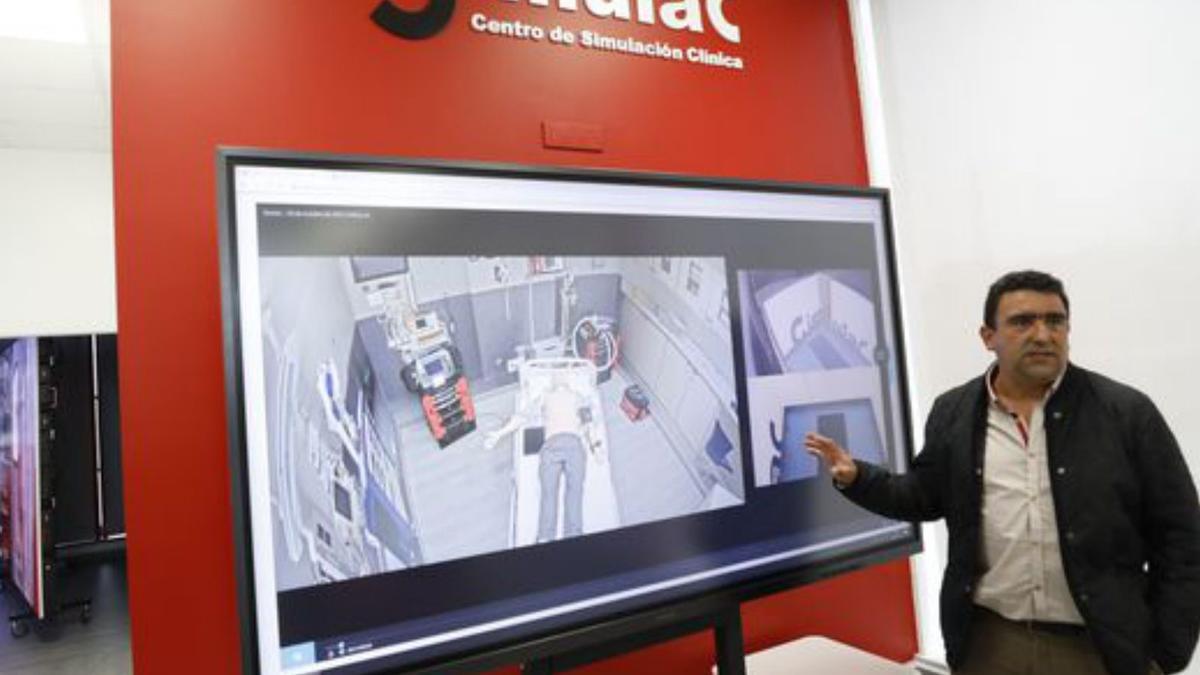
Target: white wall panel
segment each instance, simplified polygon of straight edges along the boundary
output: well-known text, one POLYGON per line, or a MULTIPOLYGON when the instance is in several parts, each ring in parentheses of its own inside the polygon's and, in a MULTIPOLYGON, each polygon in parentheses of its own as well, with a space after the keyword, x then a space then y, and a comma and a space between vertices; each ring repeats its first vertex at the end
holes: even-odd
POLYGON ((70 334, 116 332, 116 325, 111 153, 0 149, 0 336, 70 334))
MULTIPOLYGON (((1144 389, 1160 406, 1177 435, 1195 475, 1200 469, 1200 399, 1194 392, 1200 377, 1200 305, 1195 296, 1200 283, 1200 102, 1200 43, 1193 35, 1200 22, 1200 4, 1192 0, 972 0, 850 0, 860 43, 873 30, 875 39, 859 46, 860 65, 869 142, 887 138, 870 154, 877 183, 891 184, 917 416, 923 418, 937 393, 983 371, 989 360, 976 335, 986 286, 1004 271, 1033 266, 1061 276, 1071 297, 1073 360, 1144 389), (871 77, 877 65, 879 88, 873 92, 871 77)), ((940 637, 927 629, 937 617, 921 618, 925 650, 940 655, 940 637)), ((916 579, 922 596, 936 593, 938 563, 916 579)), ((936 537, 930 544, 936 557, 941 544, 936 537)))

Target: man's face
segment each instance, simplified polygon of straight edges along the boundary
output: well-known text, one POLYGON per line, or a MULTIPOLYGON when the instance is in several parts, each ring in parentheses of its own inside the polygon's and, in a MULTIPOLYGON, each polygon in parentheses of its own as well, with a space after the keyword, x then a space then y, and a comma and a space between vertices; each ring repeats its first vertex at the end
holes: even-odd
POLYGON ((995 316, 995 328, 982 326, 980 333, 987 349, 995 354, 1000 372, 1015 382, 1029 384, 1051 384, 1066 365, 1069 349, 1069 324, 1067 312, 1062 300, 1057 294, 1025 290, 1007 292, 1000 297, 995 316))

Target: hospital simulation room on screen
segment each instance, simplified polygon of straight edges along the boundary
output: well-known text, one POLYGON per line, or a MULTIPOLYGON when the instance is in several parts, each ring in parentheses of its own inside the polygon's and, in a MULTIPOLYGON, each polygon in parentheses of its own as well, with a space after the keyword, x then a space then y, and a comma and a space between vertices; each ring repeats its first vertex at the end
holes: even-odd
POLYGON ((636 609, 883 551, 900 556, 916 547, 915 528, 867 513, 839 497, 801 444, 807 430, 830 435, 859 457, 904 472, 911 457, 884 199, 876 192, 833 192, 623 176, 339 161, 249 154, 224 156, 226 318, 230 333, 235 489, 246 517, 238 538, 252 595, 253 666, 266 673, 404 666, 528 639, 636 609))

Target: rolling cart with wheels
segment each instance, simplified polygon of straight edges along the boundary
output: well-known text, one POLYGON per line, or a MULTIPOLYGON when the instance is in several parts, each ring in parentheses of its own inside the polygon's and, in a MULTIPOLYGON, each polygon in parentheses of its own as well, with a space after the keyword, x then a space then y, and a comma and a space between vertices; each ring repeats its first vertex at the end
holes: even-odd
MULTIPOLYGON (((91 622, 91 598, 62 601, 60 577, 65 570, 56 550, 57 471, 56 452, 75 450, 73 444, 62 445, 71 436, 59 434, 60 426, 68 419, 60 403, 64 398, 59 395, 70 387, 59 358, 59 348, 53 339, 40 338, 35 343, 22 343, 21 358, 37 365, 26 388, 37 393, 34 422, 22 429, 26 439, 36 438, 36 443, 24 446, 22 482, 13 484, 22 486, 23 512, 29 519, 21 521, 28 524, 21 549, 23 565, 13 564, 13 573, 21 578, 12 585, 27 610, 8 616, 10 632, 16 639, 27 635, 32 628, 57 622, 62 616, 78 610, 81 623, 91 622)), ((17 503, 7 505, 10 514, 17 510, 17 503)), ((12 556, 18 552, 14 536, 12 556)))

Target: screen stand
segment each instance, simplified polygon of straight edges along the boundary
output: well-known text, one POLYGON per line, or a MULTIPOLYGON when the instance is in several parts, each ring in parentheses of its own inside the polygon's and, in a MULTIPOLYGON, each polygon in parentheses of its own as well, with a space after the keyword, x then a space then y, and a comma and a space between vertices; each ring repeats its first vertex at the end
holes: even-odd
POLYGON ((740 607, 735 605, 704 615, 684 618, 676 622, 663 623, 611 640, 525 662, 522 666, 522 673, 526 675, 550 675, 563 672, 605 659, 634 651, 651 645, 709 629, 713 630, 716 650, 716 663, 718 675, 746 675, 740 607))
POLYGON ((739 607, 734 607, 725 621, 720 622, 714 625, 714 633, 716 652, 716 663, 718 675, 746 675, 742 625, 739 607))
POLYGON ((60 581, 58 577, 62 574, 61 563, 57 562, 47 566, 47 574, 42 578, 45 585, 47 602, 47 611, 45 616, 39 619, 33 609, 8 616, 10 632, 13 637, 20 638, 28 634, 32 626, 39 627, 57 622, 69 613, 77 611, 80 623, 86 624, 90 622, 92 615, 92 601, 89 597, 63 602, 55 601, 57 594, 53 589, 57 587, 60 581))
POLYGON ((86 624, 90 622, 91 616, 91 598, 63 603, 57 607, 57 612, 39 621, 33 612, 25 612, 9 616, 10 632, 13 637, 19 638, 27 635, 32 624, 40 625, 44 623, 55 622, 70 610, 78 610, 80 622, 86 624))
POLYGON ((15 614, 8 616, 8 632, 12 633, 12 638, 23 638, 28 635, 31 622, 41 626, 42 623, 58 621, 59 617, 74 609, 79 609, 79 623, 86 623, 91 622, 91 598, 85 598, 80 601, 74 601, 60 604, 55 614, 46 615, 46 619, 38 620, 36 615, 30 611, 20 614, 15 614))

